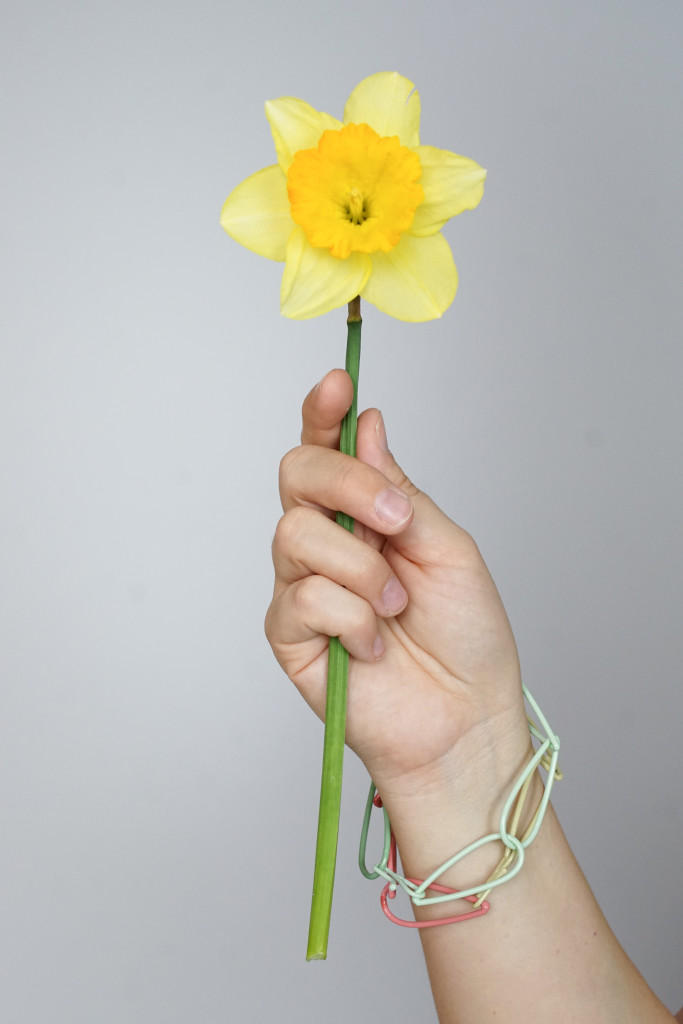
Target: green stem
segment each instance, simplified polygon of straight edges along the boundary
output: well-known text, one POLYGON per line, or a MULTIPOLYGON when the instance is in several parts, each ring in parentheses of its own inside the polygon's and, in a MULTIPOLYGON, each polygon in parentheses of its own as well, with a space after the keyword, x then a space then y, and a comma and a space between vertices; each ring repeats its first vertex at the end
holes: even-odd
MULTIPOLYGON (((307 952, 307 961, 326 959, 333 893, 341 798, 346 716, 346 703, 349 655, 337 637, 331 637, 329 645, 326 709, 322 773, 314 877, 307 952)), ((353 402, 342 423, 339 449, 344 453, 356 457, 357 399, 361 334, 360 297, 349 302, 347 324, 346 369, 353 381, 353 402)), ((336 518, 338 523, 351 532, 354 528, 353 518, 339 511, 336 518)))

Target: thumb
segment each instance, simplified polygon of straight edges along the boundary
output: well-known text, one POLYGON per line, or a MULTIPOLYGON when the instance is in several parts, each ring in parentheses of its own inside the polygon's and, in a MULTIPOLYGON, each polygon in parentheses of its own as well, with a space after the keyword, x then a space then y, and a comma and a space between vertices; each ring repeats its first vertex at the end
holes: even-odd
POLYGON ((367 409, 358 417, 357 446, 357 455, 358 459, 383 473, 392 483, 412 499, 420 493, 418 489, 409 479, 395 460, 388 447, 386 431, 382 414, 378 409, 367 409))
POLYGON ((414 517, 404 532, 392 536, 392 544, 406 556, 422 563, 441 560, 447 552, 449 556, 458 558, 467 557, 471 550, 472 540, 467 533, 450 520, 435 503, 410 480, 389 451, 383 418, 378 409, 368 409, 362 413, 358 420, 357 447, 357 458, 382 472, 391 483, 411 498, 414 508, 414 517))

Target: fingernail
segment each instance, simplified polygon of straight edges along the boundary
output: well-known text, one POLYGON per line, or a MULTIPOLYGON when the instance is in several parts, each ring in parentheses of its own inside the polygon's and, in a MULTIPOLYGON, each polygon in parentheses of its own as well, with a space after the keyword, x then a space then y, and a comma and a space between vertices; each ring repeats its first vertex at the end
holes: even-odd
POLYGON ((328 371, 319 381, 315 386, 314 390, 316 391, 320 389, 323 383, 332 371, 328 371))
POLYGON ((381 411, 376 426, 376 432, 379 446, 381 450, 388 453, 389 449, 387 440, 386 429, 381 411))
POLYGON ((382 601, 387 612, 394 613, 401 611, 404 608, 407 601, 407 595, 403 587, 397 577, 391 576, 382 593, 382 601))
POLYGON ((382 657, 385 652, 385 647, 381 636, 378 632, 373 645, 373 654, 376 659, 382 657))
POLYGON ((381 521, 390 526, 399 526, 409 518, 412 510, 410 499, 400 491, 392 489, 386 489, 379 494, 375 503, 375 511, 381 521))

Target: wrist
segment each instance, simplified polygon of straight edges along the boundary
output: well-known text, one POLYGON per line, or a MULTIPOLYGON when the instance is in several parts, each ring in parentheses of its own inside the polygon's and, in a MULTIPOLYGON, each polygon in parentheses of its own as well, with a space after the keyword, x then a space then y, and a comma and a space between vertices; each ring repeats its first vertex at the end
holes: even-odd
POLYGON ((503 834, 512 853, 506 870, 514 872, 514 863, 524 852, 515 853, 506 836, 515 837, 523 841, 530 835, 540 804, 545 806, 543 781, 534 766, 535 760, 528 724, 525 716, 521 728, 500 727, 501 723, 490 723, 464 737, 446 758, 409 778, 384 784, 380 791, 397 843, 405 876, 423 879, 470 845, 487 837, 487 841, 458 860, 437 881, 460 891, 482 884, 497 866, 506 849, 503 834))

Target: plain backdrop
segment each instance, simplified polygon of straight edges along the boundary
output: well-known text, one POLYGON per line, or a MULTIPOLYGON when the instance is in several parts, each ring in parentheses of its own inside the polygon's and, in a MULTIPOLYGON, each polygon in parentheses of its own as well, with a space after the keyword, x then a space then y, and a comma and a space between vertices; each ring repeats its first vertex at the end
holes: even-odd
POLYGON ((378 70, 397 70, 415 81, 423 98, 422 141, 466 154, 490 170, 483 204, 447 227, 461 275, 457 301, 439 322, 408 326, 366 307, 359 405, 383 408, 392 449, 411 476, 476 537, 499 586, 518 640, 526 680, 562 740, 563 779, 555 803, 583 868, 620 940, 662 999, 674 1010, 683 1002, 681 728, 683 705, 681 375, 683 8, 679 0, 373 2, 112 0, 4 1, 0 13, 1 138, 0 538, 0 1003, 6 1024, 192 1024, 435 1020, 416 934, 389 925, 379 908, 379 885, 362 879, 354 862, 368 780, 353 754, 347 757, 337 881, 328 961, 305 963, 323 729, 272 660, 261 626, 271 589, 270 542, 279 513, 276 480, 279 457, 298 440, 300 400, 329 367, 344 363, 344 310, 304 323, 279 316, 280 267, 243 250, 218 228, 221 204, 234 185, 275 158, 262 103, 281 95, 295 95, 337 116, 358 80, 378 70))

